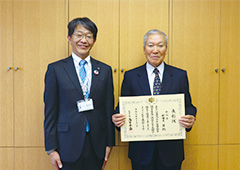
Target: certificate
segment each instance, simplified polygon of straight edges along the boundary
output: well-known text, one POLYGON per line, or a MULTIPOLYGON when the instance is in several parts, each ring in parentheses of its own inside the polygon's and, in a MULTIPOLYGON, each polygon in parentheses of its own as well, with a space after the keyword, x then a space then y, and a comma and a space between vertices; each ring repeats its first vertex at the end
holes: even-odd
POLYGON ((131 97, 120 97, 119 100, 120 114, 126 114, 126 119, 125 123, 121 128, 121 142, 132 141, 140 141, 163 140, 167 140, 186 139, 185 128, 181 126, 178 120, 183 115, 185 115, 185 109, 184 94, 170 94, 168 95, 141 96, 131 97))

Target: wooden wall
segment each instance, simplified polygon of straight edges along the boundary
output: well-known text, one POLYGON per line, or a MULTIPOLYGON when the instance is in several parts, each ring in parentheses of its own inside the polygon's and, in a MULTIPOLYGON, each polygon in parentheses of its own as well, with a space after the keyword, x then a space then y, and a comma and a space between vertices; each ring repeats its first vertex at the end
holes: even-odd
MULTIPOLYGON (((239 77, 240 73, 240 54, 239 50, 240 44, 240 0, 208 0, 0 0, 0 122, 0 168, 6 170, 54 170, 44 149, 43 121, 44 117, 43 106, 44 75, 48 63, 67 57, 71 52, 67 39, 67 23, 74 18, 86 16, 93 20, 99 28, 98 38, 92 50, 92 56, 112 66, 114 79, 115 99, 118 100, 122 79, 125 71, 143 64, 146 60, 143 54, 143 36, 150 29, 159 29, 165 32, 169 39, 168 54, 165 61, 170 64, 187 70, 193 102, 198 107, 197 122, 185 141, 185 152, 186 158, 182 165, 182 170, 219 170, 240 169, 240 85, 239 77)), ((116 143, 106 168, 108 170, 131 170, 131 164, 127 157, 128 143, 121 143, 118 132, 116 138, 116 143)))

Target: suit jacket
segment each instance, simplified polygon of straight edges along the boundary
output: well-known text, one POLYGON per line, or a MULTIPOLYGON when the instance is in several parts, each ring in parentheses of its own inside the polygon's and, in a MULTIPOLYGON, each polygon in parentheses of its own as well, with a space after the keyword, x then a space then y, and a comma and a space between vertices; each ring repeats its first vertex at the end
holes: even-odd
MULTIPOLYGON (((155 149, 157 149, 160 157, 165 166, 173 166, 180 163, 184 160, 184 153, 183 140, 166 140, 162 141, 151 141, 133 142, 129 142, 129 158, 133 160, 138 162, 139 164, 146 165, 150 162, 154 153, 155 149)), ((192 105, 191 98, 189 91, 189 87, 187 75, 186 71, 173 67, 169 65, 165 64, 165 65, 161 90, 161 94, 174 94, 185 93, 185 113, 190 115, 196 116, 196 108, 192 105)), ((126 72, 125 71, 124 79, 122 85, 121 92, 121 96, 134 96, 151 95, 146 67, 146 63, 144 65, 126 72)), ((118 112, 119 111, 117 108, 116 112, 118 112)), ((190 132, 190 129, 186 130, 190 132)))
POLYGON ((78 113, 77 101, 85 99, 84 98, 83 94, 73 61, 72 56, 65 59, 49 64, 45 77, 45 90, 44 94, 45 110, 44 130, 45 132, 45 147, 46 151, 55 149, 60 153, 61 160, 69 162, 74 162, 80 157, 84 144, 86 132, 86 123, 88 119, 90 130, 89 134, 96 154, 100 159, 103 159, 105 155, 105 150, 106 146, 115 146, 115 136, 114 125, 111 120, 111 117, 114 112, 113 80, 111 67, 101 62, 91 58, 92 68, 92 80, 89 97, 93 100, 94 110, 78 113), (98 73, 95 73, 97 69, 98 73))

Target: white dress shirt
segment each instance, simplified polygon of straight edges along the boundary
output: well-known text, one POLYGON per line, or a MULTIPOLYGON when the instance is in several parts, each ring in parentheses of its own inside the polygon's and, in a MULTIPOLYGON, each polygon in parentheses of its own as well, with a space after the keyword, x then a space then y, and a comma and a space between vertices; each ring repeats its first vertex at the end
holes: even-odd
MULTIPOLYGON (((156 67, 154 67, 147 62, 146 67, 148 77, 150 89, 151 91, 152 96, 153 94, 153 87, 155 75, 155 73, 153 73, 153 72, 155 68, 156 67)), ((162 62, 157 68, 159 71, 159 76, 162 83, 164 68, 164 62, 162 62)))

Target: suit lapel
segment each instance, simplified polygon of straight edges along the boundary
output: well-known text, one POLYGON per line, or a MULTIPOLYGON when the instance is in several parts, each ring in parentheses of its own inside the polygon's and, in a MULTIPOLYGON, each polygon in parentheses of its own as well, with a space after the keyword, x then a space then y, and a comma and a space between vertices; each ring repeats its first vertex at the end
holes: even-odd
POLYGON ((173 77, 173 73, 170 67, 166 64, 165 65, 163 76, 162 86, 161 90, 161 94, 167 94, 169 90, 169 89, 171 86, 173 82, 172 75, 173 77))
POLYGON ((137 74, 138 78, 138 82, 143 92, 143 95, 151 95, 151 93, 149 85, 148 77, 146 68, 146 64, 144 64, 144 65, 140 67, 139 72, 137 74))
POLYGON ((64 60, 63 59, 64 63, 65 61, 64 68, 72 82, 80 94, 81 98, 83 98, 83 94, 80 84, 75 68, 73 61, 72 56, 69 57, 64 60))
POLYGON ((98 67, 98 64, 99 62, 91 57, 92 71, 92 80, 91 84, 89 97, 92 98, 92 96, 94 93, 95 88, 98 80, 99 74, 101 74, 101 69, 99 65, 98 67), (95 73, 96 71, 96 75, 95 73))

